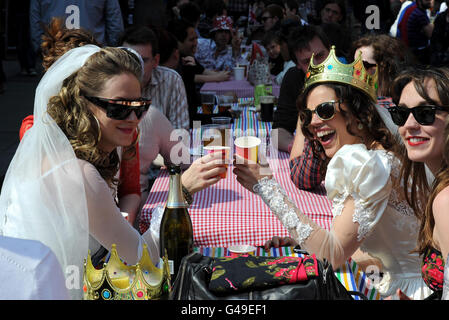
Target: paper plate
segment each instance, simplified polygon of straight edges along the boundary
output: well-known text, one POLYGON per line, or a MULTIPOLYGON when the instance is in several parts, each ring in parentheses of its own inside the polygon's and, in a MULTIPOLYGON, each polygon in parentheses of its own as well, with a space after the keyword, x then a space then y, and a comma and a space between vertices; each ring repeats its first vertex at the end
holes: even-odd
POLYGON ((228 250, 233 253, 237 253, 239 254, 253 252, 256 250, 256 247, 249 245, 236 245, 228 247, 228 250))

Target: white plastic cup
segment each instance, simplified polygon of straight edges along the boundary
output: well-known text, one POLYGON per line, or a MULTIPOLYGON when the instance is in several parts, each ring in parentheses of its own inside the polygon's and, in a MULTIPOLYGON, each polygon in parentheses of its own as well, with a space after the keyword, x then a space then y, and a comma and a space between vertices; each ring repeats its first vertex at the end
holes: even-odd
POLYGON ((234 67, 234 79, 238 81, 246 80, 245 79, 245 68, 243 67, 234 67))

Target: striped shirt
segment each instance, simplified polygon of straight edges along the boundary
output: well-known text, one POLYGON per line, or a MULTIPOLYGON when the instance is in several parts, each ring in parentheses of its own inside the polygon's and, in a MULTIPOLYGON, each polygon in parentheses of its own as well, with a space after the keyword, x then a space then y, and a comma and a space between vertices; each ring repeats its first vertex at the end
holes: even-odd
POLYGON ((189 115, 186 92, 182 77, 174 70, 163 66, 159 66, 153 69, 151 81, 144 89, 144 97, 152 99, 152 105, 161 111, 169 120, 175 129, 182 128, 189 129, 189 115))

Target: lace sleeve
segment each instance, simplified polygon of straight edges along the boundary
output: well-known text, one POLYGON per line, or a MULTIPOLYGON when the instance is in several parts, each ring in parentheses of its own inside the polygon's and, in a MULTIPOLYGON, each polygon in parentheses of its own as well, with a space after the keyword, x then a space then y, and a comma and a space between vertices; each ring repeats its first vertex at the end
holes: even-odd
POLYGON ((376 153, 369 153, 366 149, 360 153, 356 146, 353 153, 344 152, 340 154, 340 160, 347 159, 342 162, 338 161, 329 167, 336 171, 329 175, 329 168, 326 177, 326 186, 328 194, 334 205, 333 209, 334 217, 331 230, 325 230, 315 223, 299 210, 275 179, 262 178, 253 188, 254 192, 259 195, 288 230, 291 236, 305 249, 310 253, 314 253, 321 259, 325 258, 331 262, 334 267, 342 265, 357 249, 372 230, 382 215, 387 205, 392 183, 389 178, 389 167, 383 165, 389 161, 381 157, 376 153), (333 178, 333 183, 328 183, 328 176, 333 178))

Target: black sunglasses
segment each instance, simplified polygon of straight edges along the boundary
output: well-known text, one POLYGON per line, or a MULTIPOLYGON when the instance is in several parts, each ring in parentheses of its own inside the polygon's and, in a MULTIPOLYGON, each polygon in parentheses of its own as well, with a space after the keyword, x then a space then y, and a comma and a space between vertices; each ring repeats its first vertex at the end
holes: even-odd
POLYGON ((340 101, 336 101, 332 100, 333 101, 324 102, 320 104, 313 110, 307 109, 301 110, 300 115, 301 120, 305 126, 309 125, 311 121, 313 113, 315 113, 318 117, 320 119, 324 121, 330 120, 334 117, 336 113, 335 104, 340 104, 340 101))
POLYGON ((261 21, 264 22, 269 19, 272 18, 271 16, 269 17, 261 17, 261 21))
POLYGON ((403 126, 406 122, 408 118, 410 113, 412 113, 415 119, 419 124, 424 125, 430 125, 434 124, 436 111, 442 111, 449 112, 449 106, 420 105, 415 107, 411 108, 400 106, 389 107, 388 110, 391 116, 394 123, 399 126, 403 126))
POLYGON ((141 98, 136 100, 120 99, 110 99, 88 96, 84 96, 87 100, 100 107, 106 110, 107 117, 117 120, 122 120, 127 119, 133 110, 139 120, 144 113, 148 110, 151 104, 151 100, 141 98))

